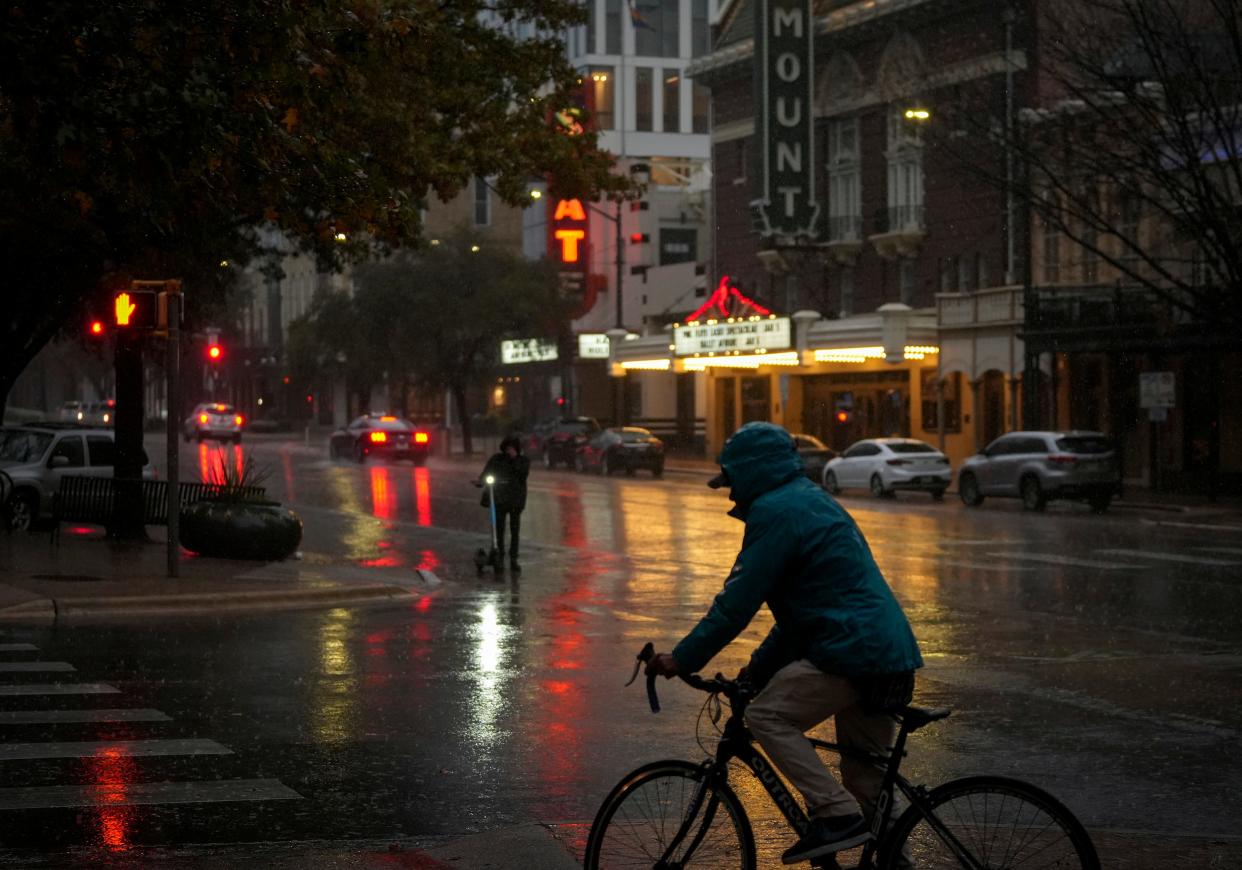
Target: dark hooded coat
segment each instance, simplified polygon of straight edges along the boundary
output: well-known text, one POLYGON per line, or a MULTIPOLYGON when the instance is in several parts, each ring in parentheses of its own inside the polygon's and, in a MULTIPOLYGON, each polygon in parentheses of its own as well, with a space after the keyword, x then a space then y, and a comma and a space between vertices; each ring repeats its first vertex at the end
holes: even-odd
MULTIPOLYGON (((520 439, 515 436, 509 436, 501 441, 498 452, 489 458, 480 476, 480 480, 485 480, 489 474, 495 478, 494 490, 497 510, 519 512, 525 509, 527 494, 527 479, 530 467, 529 458, 522 454, 520 439), (514 446, 519 453, 511 459, 505 451, 508 446, 514 446)), ((481 506, 488 507, 488 491, 485 486, 481 500, 481 506)))
POLYGON ((729 438, 719 459, 736 504, 729 514, 746 522, 742 548, 722 590, 703 619, 672 651, 683 672, 697 672, 747 626, 765 602, 777 623, 751 658, 751 671, 761 683, 792 660, 807 659, 824 672, 851 678, 903 673, 922 667, 922 660, 910 625, 878 568, 860 529, 831 496, 807 479, 792 437, 783 428, 767 423, 749 423, 729 438))

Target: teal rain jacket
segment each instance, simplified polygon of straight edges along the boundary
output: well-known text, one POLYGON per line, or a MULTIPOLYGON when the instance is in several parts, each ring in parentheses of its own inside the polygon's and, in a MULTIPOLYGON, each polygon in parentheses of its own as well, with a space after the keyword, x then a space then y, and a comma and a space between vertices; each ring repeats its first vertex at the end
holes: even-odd
POLYGON ((704 618, 671 652, 684 673, 698 672, 745 628, 765 601, 775 618, 775 627, 751 657, 750 670, 760 685, 788 663, 805 657, 824 672, 849 677, 903 673, 923 666, 917 643, 906 617, 881 574, 859 527, 831 496, 807 479, 792 438, 783 428, 769 423, 747 423, 728 439, 719 461, 732 487, 730 495, 736 504, 729 514, 746 522, 742 548, 724 586, 704 618))

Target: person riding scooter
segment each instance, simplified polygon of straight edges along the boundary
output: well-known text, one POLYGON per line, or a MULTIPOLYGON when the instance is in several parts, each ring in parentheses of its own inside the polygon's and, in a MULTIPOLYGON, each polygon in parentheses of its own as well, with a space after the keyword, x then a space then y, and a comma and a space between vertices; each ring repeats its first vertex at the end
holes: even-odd
POLYGON ((512 434, 501 441, 498 452, 489 458, 479 477, 481 482, 490 476, 494 478, 494 485, 484 491, 481 501, 482 506, 488 507, 489 491, 494 493, 496 517, 496 544, 499 558, 503 558, 505 550, 505 524, 508 517, 510 536, 509 563, 512 572, 520 573, 519 552, 520 516, 525 507, 527 495, 527 481, 530 465, 528 457, 522 455, 520 438, 512 434))

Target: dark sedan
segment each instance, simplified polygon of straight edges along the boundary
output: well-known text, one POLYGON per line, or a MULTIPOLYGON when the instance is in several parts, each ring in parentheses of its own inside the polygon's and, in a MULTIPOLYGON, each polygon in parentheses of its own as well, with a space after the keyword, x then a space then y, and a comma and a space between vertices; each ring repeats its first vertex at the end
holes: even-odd
POLYGON ((329 440, 329 453, 332 458, 350 457, 362 464, 370 455, 391 459, 408 459, 417 465, 424 465, 430 452, 431 441, 429 432, 416 426, 409 421, 393 415, 363 415, 350 422, 347 426, 332 433, 329 440))
POLYGON ((806 434, 793 434, 797 451, 802 459, 807 476, 817 484, 821 481, 824 467, 828 461, 834 458, 838 454, 825 445, 816 437, 806 434))
POLYGON ((545 468, 554 468, 558 463, 570 466, 575 463, 576 449, 600 432, 600 426, 593 417, 567 417, 561 419, 544 436, 541 451, 545 468))
POLYGON ((664 469, 664 443, 645 429, 634 427, 618 427, 604 430, 577 448, 574 464, 578 472, 597 471, 606 476, 617 470, 624 470, 627 475, 634 475, 639 468, 650 470, 655 477, 661 477, 664 469))

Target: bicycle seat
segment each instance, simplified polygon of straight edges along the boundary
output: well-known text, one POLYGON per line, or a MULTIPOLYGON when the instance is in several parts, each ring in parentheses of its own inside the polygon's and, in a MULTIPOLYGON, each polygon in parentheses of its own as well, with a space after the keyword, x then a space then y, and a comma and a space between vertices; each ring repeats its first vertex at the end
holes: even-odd
POLYGON ((906 706, 899 713, 907 730, 912 732, 933 722, 946 718, 951 715, 951 708, 924 708, 912 706, 906 706))

